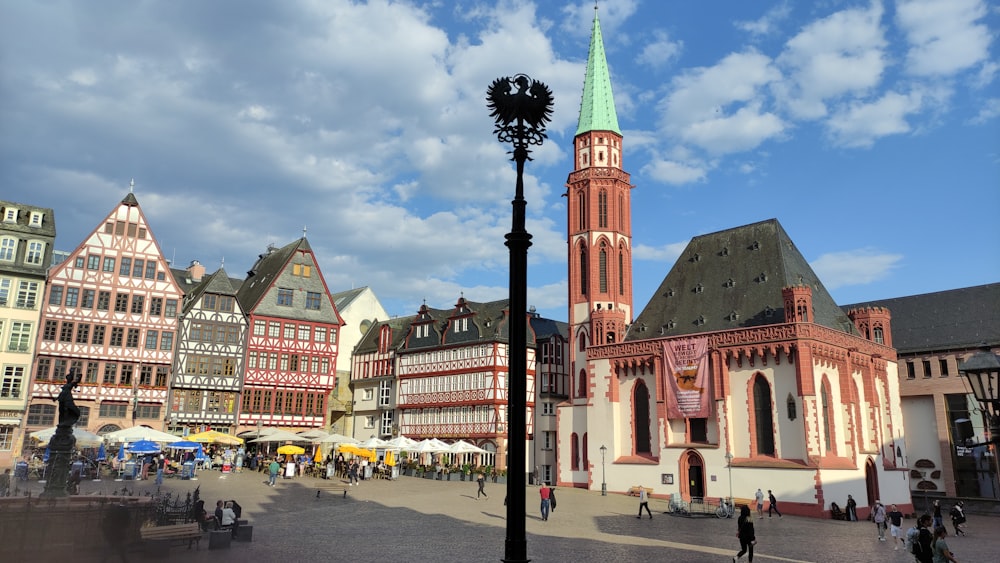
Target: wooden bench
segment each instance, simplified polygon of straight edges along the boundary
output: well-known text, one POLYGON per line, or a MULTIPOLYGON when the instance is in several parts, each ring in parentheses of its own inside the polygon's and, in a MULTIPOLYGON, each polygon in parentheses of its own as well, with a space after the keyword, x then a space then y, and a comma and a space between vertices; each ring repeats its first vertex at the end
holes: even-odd
POLYGON ((140 528, 140 537, 145 542, 153 544, 166 544, 179 543, 184 541, 188 541, 188 549, 190 549, 192 543, 196 543, 198 549, 200 549, 200 541, 203 537, 203 533, 200 526, 196 521, 192 523, 148 527, 140 528))
POLYGON ((754 498, 749 498, 733 497, 733 503, 737 516, 739 513, 739 507, 745 505, 749 507, 752 511, 756 511, 756 502, 754 498))
POLYGON ((341 484, 337 485, 333 484, 328 484, 324 483, 319 486, 317 492, 316 498, 320 498, 321 492, 336 493, 342 493, 342 497, 346 498, 348 490, 348 486, 341 484))
POLYGON ((639 496, 640 490, 644 488, 647 494, 647 496, 651 496, 653 493, 653 488, 647 487, 634 486, 629 488, 627 492, 627 496, 639 496))

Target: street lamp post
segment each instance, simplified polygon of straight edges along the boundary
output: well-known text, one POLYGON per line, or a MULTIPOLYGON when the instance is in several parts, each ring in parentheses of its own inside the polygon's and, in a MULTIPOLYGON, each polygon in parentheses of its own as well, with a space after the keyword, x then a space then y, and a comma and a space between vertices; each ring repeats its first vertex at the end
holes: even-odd
POLYGON ((602 456, 602 473, 601 496, 607 496, 606 478, 605 467, 605 456, 607 449, 605 445, 601 445, 600 449, 602 456))
POLYGON ((527 256, 532 237, 525 229, 525 201, 523 193, 523 169, 532 145, 541 145, 546 136, 545 127, 552 114, 552 92, 546 85, 522 74, 498 78, 487 89, 487 106, 495 120, 494 132, 501 143, 513 143, 512 155, 516 165, 516 182, 515 197, 512 203, 512 231, 505 236, 510 255, 509 290, 509 307, 510 317, 508 351, 508 417, 507 432, 508 476, 507 531, 503 561, 509 563, 527 562, 525 510, 526 454, 525 450, 527 374, 526 328, 527 318, 527 256))
POLYGON ((976 400, 980 404, 986 418, 989 435, 985 443, 976 445, 996 444, 1000 443, 1000 380, 1000 357, 984 345, 984 349, 962 362, 958 366, 959 373, 967 378, 976 400))

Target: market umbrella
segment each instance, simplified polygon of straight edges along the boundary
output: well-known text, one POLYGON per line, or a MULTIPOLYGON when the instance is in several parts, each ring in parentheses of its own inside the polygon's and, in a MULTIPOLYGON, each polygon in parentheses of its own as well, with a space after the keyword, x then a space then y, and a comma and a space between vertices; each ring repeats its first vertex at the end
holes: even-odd
POLYGON ((43 462, 48 462, 50 457, 50 450, 48 446, 47 445, 43 456, 43 462))
MULTIPOLYGON (((76 445, 80 447, 92 447, 97 446, 103 442, 102 437, 96 434, 90 432, 83 428, 77 427, 72 427, 73 435, 76 440, 76 445)), ((30 433, 30 437, 36 440, 42 444, 47 444, 55 433, 58 426, 52 427, 30 433)))
POLYGON ((275 431, 250 441, 252 443, 277 442, 308 442, 309 440, 300 436, 284 430, 275 430, 275 431))
POLYGON ((121 461, 125 460, 126 456, 125 444, 123 443, 122 443, 119 450, 117 457, 118 460, 121 461))
POLYGON ((316 463, 321 463, 323 460, 322 450, 319 446, 315 446, 315 453, 313 461, 316 463))
POLYGON ((407 450, 415 446, 418 442, 412 439, 408 438, 404 436, 398 436, 388 441, 387 442, 387 447, 391 447, 396 448, 403 450, 407 450))
POLYGON ((195 455, 195 459, 200 461, 206 459, 206 455, 204 451, 203 447, 199 442, 197 451, 195 455))
POLYGON ((356 444, 360 442, 353 438, 336 433, 332 433, 327 436, 316 441, 319 443, 350 444, 356 444))
POLYGON ((178 436, 157 430, 147 426, 141 425, 137 425, 132 427, 111 432, 104 434, 104 438, 112 443, 124 442, 128 443, 142 440, 159 443, 165 443, 174 442, 180 439, 178 436))
POLYGON ((97 458, 96 456, 96 461, 105 461, 106 459, 106 454, 105 445, 102 443, 98 451, 97 458))
POLYGON ((435 440, 429 440, 425 439, 412 447, 409 451, 417 453, 439 453, 448 451, 448 446, 435 440))
POLYGON ((325 437, 329 434, 322 430, 317 428, 304 431, 297 433, 297 435, 310 440, 317 440, 325 437))
POLYGON ((375 437, 372 437, 367 440, 358 444, 359 447, 367 449, 381 448, 390 447, 386 441, 380 439, 375 437))
POLYGON ((396 462, 395 461, 395 454, 393 450, 386 450, 384 458, 384 463, 388 466, 394 466, 396 462))
POLYGON ((361 457, 370 457, 374 452, 364 449, 352 444, 342 444, 338 447, 338 451, 345 453, 349 453, 361 457))
POLYGON ((244 439, 232 435, 212 430, 189 435, 185 440, 201 443, 214 443, 226 445, 239 445, 244 443, 244 439))
POLYGON ((160 446, 154 442, 146 440, 139 440, 129 445, 128 451, 134 454, 143 454, 160 453, 160 446))
POLYGON ((297 446, 288 444, 277 448, 276 453, 283 455, 297 455, 302 454, 306 451, 304 448, 297 446))
POLYGON ((168 444, 167 445, 168 448, 186 450, 195 450, 201 447, 200 443, 189 441, 183 440, 168 444))
POLYGON ((449 445, 448 452, 459 454, 476 453, 487 453, 487 451, 472 444, 461 440, 449 445))

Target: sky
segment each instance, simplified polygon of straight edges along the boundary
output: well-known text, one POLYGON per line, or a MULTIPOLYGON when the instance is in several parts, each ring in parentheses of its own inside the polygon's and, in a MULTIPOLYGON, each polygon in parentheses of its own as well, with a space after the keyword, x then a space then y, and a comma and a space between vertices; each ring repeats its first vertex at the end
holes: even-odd
MULTIPOLYGON (((569 175, 594 10, 594 2, 319 0, 248 1, 0 1, 0 198, 55 209, 58 250, 73 251, 129 191, 130 183, 164 255, 180 268, 198 259, 211 272, 223 265, 230 276, 241 278, 268 245, 284 246, 306 233, 331 292, 369 285, 392 317, 414 314, 421 304, 448 309, 460 298, 487 302, 507 297, 509 255, 503 237, 510 229, 516 170, 495 136, 484 93, 494 78, 524 73, 551 86, 556 104, 547 139, 526 165, 527 228, 530 234, 528 303, 549 319, 567 320, 565 179, 569 175)), ((1000 8, 983 0, 773 1, 603 0, 598 8, 623 141, 623 168, 631 174, 635 311, 641 311, 691 237, 776 217, 840 305, 1000 282, 1000 64, 997 36, 1000 8)))

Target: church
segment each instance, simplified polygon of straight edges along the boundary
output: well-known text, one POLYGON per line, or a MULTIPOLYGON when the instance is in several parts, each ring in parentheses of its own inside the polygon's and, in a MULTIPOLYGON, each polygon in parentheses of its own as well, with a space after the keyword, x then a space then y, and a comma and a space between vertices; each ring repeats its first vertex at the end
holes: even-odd
POLYGON ((753 498, 756 489, 773 490, 783 513, 822 517, 853 494, 863 519, 877 499, 912 513, 895 349, 891 341, 891 315, 885 308, 869 307, 844 312, 832 298, 776 218, 693 238, 643 310, 636 314, 632 296, 630 175, 623 169, 623 137, 618 124, 599 20, 595 15, 574 151, 574 166, 567 179, 570 396, 556 408, 559 441, 556 485, 624 493, 637 485, 652 489, 654 497, 690 502, 753 498))

